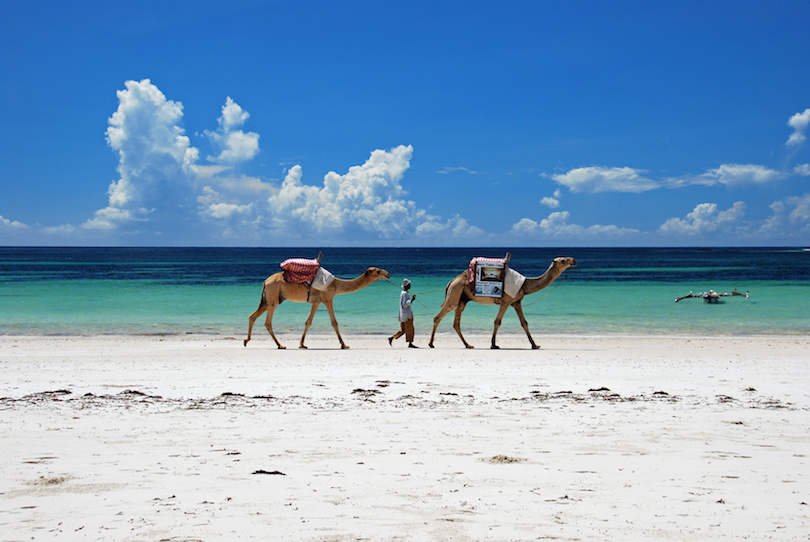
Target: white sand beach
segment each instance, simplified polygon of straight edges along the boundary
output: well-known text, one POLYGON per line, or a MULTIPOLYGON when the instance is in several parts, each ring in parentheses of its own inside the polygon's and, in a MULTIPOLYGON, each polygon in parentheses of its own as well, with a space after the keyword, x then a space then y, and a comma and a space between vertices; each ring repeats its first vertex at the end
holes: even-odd
POLYGON ((240 337, 200 336, 0 337, 0 540, 207 541, 238 540, 353 541, 676 540, 810 540, 810 339, 803 337, 583 337, 534 335, 542 348, 532 352, 524 335, 500 336, 501 351, 488 349, 489 336, 467 337, 478 348, 466 351, 453 333, 439 335, 433 350, 417 335, 418 350, 408 350, 402 341, 390 347, 383 336, 344 336, 351 349, 341 351, 333 334, 308 337, 309 350, 297 350, 298 336, 282 336, 288 350, 278 350, 262 329, 245 349, 240 337))

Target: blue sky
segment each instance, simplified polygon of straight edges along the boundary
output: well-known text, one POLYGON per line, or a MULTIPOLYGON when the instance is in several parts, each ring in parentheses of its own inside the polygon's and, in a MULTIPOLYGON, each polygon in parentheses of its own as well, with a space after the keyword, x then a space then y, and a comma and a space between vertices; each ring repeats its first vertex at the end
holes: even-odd
POLYGON ((379 2, 227 1, 56 2, 5 0, 0 7, 0 245, 375 246, 637 246, 810 245, 810 31, 810 1, 517 1, 379 2))

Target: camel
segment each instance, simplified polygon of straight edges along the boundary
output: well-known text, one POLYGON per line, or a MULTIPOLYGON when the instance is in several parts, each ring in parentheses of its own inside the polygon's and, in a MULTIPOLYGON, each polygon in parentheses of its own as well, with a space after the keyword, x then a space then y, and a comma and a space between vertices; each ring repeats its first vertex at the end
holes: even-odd
POLYGON ((434 323, 429 345, 432 349, 437 327, 443 318, 450 312, 455 310, 454 328, 466 348, 474 348, 463 337, 460 325, 462 314, 468 302, 472 301, 481 304, 499 304, 500 308, 494 323, 494 328, 491 341, 491 348, 496 349, 500 348, 496 345, 496 336, 506 310, 511 306, 514 308, 524 329, 533 349, 539 348, 531 336, 528 325, 523 312, 522 301, 525 296, 539 291, 547 287, 553 282, 567 269, 577 265, 575 259, 571 257, 559 257, 554 259, 545 273, 539 277, 533 278, 527 277, 523 285, 513 298, 504 292, 501 298, 476 296, 469 282, 470 276, 470 269, 466 270, 450 281, 447 286, 445 298, 441 310, 434 318, 434 323))
POLYGON ((307 349, 304 343, 307 332, 311 325, 315 314, 321 303, 325 304, 342 349, 348 348, 341 336, 333 308, 333 300, 336 295, 352 293, 364 288, 380 279, 387 279, 391 276, 387 271, 374 267, 370 267, 361 275, 353 279, 345 279, 335 278, 325 291, 310 289, 307 284, 288 283, 284 279, 284 272, 279 272, 268 277, 263 284, 260 304, 257 310, 250 315, 248 334, 244 342, 245 347, 250 340, 253 326, 255 321, 262 313, 267 312, 265 326, 280 350, 285 348, 276 337, 273 331, 272 322, 273 313, 280 304, 286 300, 299 303, 309 302, 312 306, 309 316, 306 321, 304 331, 298 348, 307 349))

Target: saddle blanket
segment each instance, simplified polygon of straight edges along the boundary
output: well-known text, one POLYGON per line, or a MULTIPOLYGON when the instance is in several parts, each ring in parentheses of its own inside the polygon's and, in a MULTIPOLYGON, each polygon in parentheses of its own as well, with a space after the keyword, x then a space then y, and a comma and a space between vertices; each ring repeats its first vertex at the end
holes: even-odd
POLYGON ((292 258, 286 260, 279 265, 284 271, 284 280, 289 283, 301 283, 310 284, 312 288, 325 291, 334 279, 334 275, 321 267, 316 259, 292 258))
POLYGON ((525 276, 509 268, 507 268, 504 280, 504 292, 511 297, 515 297, 526 280, 525 276))
POLYGON ((317 272, 311 283, 311 287, 317 290, 323 291, 327 290, 328 286, 334 281, 334 275, 322 267, 320 267, 317 272))
MULTIPOLYGON (((505 293, 511 297, 515 297, 525 281, 526 277, 505 265, 505 258, 495 258, 475 257, 470 262, 469 284, 473 285, 473 289, 477 291, 475 287, 475 283, 478 272, 477 268, 482 268, 492 275, 487 277, 490 280, 494 280, 496 285, 499 286, 502 279, 502 288, 505 293), (505 267, 505 272, 499 273, 505 267)), ((496 288, 493 293, 487 295, 497 297, 501 297, 496 288)))
POLYGON ((473 284, 475 281, 476 271, 476 267, 486 267, 486 264, 494 264, 495 267, 502 269, 504 266, 505 258, 494 258, 476 257, 471 259, 469 268, 470 270, 470 284, 473 284))

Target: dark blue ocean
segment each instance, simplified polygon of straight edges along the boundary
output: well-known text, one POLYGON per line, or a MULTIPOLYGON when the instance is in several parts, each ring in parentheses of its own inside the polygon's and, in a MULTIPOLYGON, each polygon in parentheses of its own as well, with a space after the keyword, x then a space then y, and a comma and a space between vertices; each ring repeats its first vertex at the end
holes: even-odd
MULTIPOLYGON (((810 252, 799 248, 581 248, 559 249, 527 248, 325 248, 322 266, 340 278, 353 278, 372 265, 389 270, 393 284, 380 281, 359 292, 338 297, 334 304, 343 334, 390 334, 399 327, 396 318, 400 279, 411 278, 417 298, 415 306, 417 335, 429 336, 433 317, 440 308, 447 282, 467 267, 473 256, 502 257, 508 250, 512 253, 510 267, 527 276, 541 276, 555 256, 573 256, 579 262, 550 287, 525 299, 524 309, 534 335, 561 334, 806 335, 810 332, 810 252), (712 289, 721 293, 735 289, 750 292, 750 298, 732 297, 711 306, 696 298, 674 303, 676 296, 712 289)), ((12 248, 0 248, 0 334, 224 334, 242 337, 246 332, 248 315, 258 306, 263 279, 280 270, 279 262, 291 257, 316 258, 319 249, 305 248, 12 248)), ((279 332, 299 337, 309 306, 286 302, 275 312, 274 327, 279 332)), ((469 304, 461 324, 466 332, 490 332, 497 307, 469 304)), ((317 314, 311 333, 333 333, 323 306, 317 314)), ((500 333, 523 333, 513 310, 508 311, 500 333)), ((440 324, 439 333, 452 333, 452 313, 440 324)), ((265 333, 262 317, 254 330, 255 336, 265 333)))

